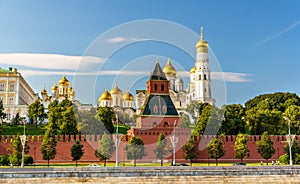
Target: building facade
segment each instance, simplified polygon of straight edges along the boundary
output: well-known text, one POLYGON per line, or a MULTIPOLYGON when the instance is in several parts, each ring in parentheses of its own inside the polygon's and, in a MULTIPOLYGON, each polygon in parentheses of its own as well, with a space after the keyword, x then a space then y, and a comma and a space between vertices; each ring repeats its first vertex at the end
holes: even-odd
POLYGON ((27 114, 28 106, 36 100, 38 99, 38 95, 34 93, 34 92, 30 86, 22 76, 21 73, 18 72, 16 68, 14 68, 10 67, 9 70, 4 69, 0 68, 0 99, 3 103, 4 111, 6 113, 6 117, 3 122, 10 123, 18 112, 20 117, 28 117, 27 114))

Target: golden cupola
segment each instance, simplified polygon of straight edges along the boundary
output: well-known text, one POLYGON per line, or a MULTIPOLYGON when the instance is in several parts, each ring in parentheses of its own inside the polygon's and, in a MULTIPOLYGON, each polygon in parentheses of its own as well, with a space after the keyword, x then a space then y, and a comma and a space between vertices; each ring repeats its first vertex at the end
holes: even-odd
POLYGON ((190 73, 195 73, 196 69, 195 65, 190 71, 190 73))
POLYGON ((99 104, 102 100, 112 100, 111 94, 109 93, 107 89, 106 88, 105 93, 104 91, 98 100, 99 104))
POLYGON ((58 90, 58 87, 55 83, 52 87, 52 91, 58 90))
POLYGON ((73 95, 74 91, 73 87, 69 87, 68 89, 68 93, 71 95, 73 95))
POLYGON ((117 83, 115 83, 114 87, 110 92, 110 94, 117 94, 122 95, 122 93, 121 89, 118 88, 117 83))
POLYGON ((172 76, 176 76, 177 72, 175 68, 171 65, 170 58, 169 56, 168 59, 167 63, 163 69, 163 71, 167 77, 172 76))
POLYGON ((48 94, 47 89, 46 91, 45 86, 43 90, 41 93, 42 96, 45 95, 47 96, 48 94))
POLYGON ((67 80, 65 76, 63 76, 59 81, 59 85, 61 86, 65 85, 69 85, 69 81, 67 80))
POLYGON ((134 101, 133 95, 131 94, 127 91, 128 92, 124 93, 123 97, 123 101, 134 101))
POLYGON ((197 43, 196 45, 197 53, 200 52, 204 52, 208 53, 208 42, 203 39, 203 27, 201 27, 200 39, 197 43))

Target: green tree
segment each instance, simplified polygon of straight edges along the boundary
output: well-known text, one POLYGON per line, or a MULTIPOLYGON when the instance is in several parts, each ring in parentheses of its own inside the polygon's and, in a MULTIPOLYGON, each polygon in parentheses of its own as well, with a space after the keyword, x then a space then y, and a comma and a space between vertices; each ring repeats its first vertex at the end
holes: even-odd
MULTIPOLYGON (((12 145, 13 149, 13 152, 11 156, 11 160, 15 160, 17 161, 17 165, 19 166, 21 162, 22 157, 22 153, 23 147, 21 141, 20 135, 18 134, 13 141, 12 145)), ((24 150, 24 154, 28 154, 30 149, 29 145, 28 147, 28 142, 26 139, 24 150)))
POLYGON ((257 150, 258 152, 262 157, 262 158, 266 159, 267 163, 268 166, 268 160, 272 157, 275 152, 274 145, 273 147, 273 143, 270 138, 270 137, 267 132, 264 132, 262 136, 262 137, 261 141, 256 142, 257 146, 257 150))
POLYGON ((99 107, 98 109, 97 118, 99 118, 99 119, 103 124, 107 131, 111 134, 114 132, 114 127, 112 121, 114 117, 114 113, 112 109, 113 108, 107 107, 99 107))
MULTIPOLYGON (((300 150, 299 145, 297 140, 294 140, 292 143, 292 149, 291 147, 292 153, 292 159, 293 163, 297 163, 296 160, 299 154, 300 154, 300 150)), ((285 148, 284 146, 284 151, 287 156, 286 155, 288 162, 290 159, 289 148, 289 144, 287 141, 285 148)))
POLYGON ((156 148, 154 149, 154 153, 159 160, 160 158, 161 164, 162 167, 163 165, 163 160, 168 151, 168 149, 167 142, 163 133, 160 133, 158 138, 158 142, 156 148))
POLYGON ((247 145, 247 136, 244 134, 238 134, 236 138, 236 140, 234 144, 234 146, 235 158, 240 159, 241 163, 243 162, 243 158, 245 158, 245 157, 249 152, 249 147, 247 145))
POLYGON ((39 100, 36 100, 36 101, 29 105, 28 112, 28 117, 32 119, 34 124, 36 125, 36 129, 37 128, 38 120, 39 118, 42 122, 43 121, 46 115, 44 111, 44 107, 43 104, 41 104, 39 100))
POLYGON ((246 132, 245 125, 244 117, 245 115, 245 108, 240 104, 231 104, 222 107, 225 113, 224 116, 220 130, 220 134, 229 135, 236 135, 240 133, 244 133, 246 132))
POLYGON ((181 114, 180 123, 180 127, 183 128, 189 128, 190 122, 189 116, 183 113, 181 114))
POLYGON ((209 143, 207 147, 209 156, 210 158, 215 159, 216 163, 217 166, 218 164, 218 159, 225 155, 226 152, 223 147, 223 143, 220 139, 216 138, 212 139, 210 143, 209 143))
POLYGON ((4 101, 0 100, 0 114, 1 124, 3 124, 3 119, 7 118, 6 117, 6 113, 4 111, 3 102, 4 101))
POLYGON ((66 107, 65 111, 62 112, 62 124, 60 126, 60 130, 62 134, 75 135, 79 132, 78 131, 76 119, 74 111, 74 107, 72 106, 68 106, 70 107, 66 107))
POLYGON ((111 158, 113 155, 115 151, 115 148, 114 143, 110 136, 108 134, 104 133, 101 138, 99 142, 98 148, 99 149, 95 150, 95 156, 101 160, 99 161, 104 161, 104 168, 106 165, 106 160, 111 158))
MULTIPOLYGON (((300 133, 300 106, 293 105, 289 105, 291 106, 288 106, 284 113, 284 116, 287 116, 290 120, 291 126, 290 124, 291 128, 291 132, 292 134, 296 134, 299 135, 300 133)), ((288 127, 288 125, 284 126, 287 127, 288 127)))
POLYGON ((55 158, 57 152, 56 149, 57 141, 56 143, 54 131, 56 129, 52 126, 56 126, 51 122, 49 122, 48 125, 47 129, 44 136, 43 137, 42 145, 41 147, 41 151, 43 159, 48 161, 48 166, 49 168, 49 164, 50 160, 55 158))
POLYGON ((136 166, 136 160, 141 159, 145 156, 146 156, 145 147, 144 148, 144 143, 140 138, 136 137, 132 137, 131 139, 126 146, 125 151, 126 149, 126 155, 127 159, 128 159, 134 160, 134 166, 136 166))
POLYGON ((71 150, 71 155, 73 159, 71 160, 76 161, 76 168, 77 166, 77 161, 80 160, 84 153, 83 146, 80 142, 78 139, 72 147, 71 150))
POLYGON ((190 162, 191 167, 192 165, 192 159, 196 158, 198 154, 198 152, 195 145, 194 141, 194 137, 191 137, 186 143, 183 147, 182 149, 184 154, 184 157, 187 161, 189 158, 190 162))

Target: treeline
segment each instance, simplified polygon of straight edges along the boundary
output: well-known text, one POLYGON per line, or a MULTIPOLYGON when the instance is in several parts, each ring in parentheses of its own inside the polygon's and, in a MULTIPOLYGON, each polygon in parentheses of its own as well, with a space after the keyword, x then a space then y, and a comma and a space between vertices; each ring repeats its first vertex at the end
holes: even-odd
POLYGON ((193 135, 197 136, 199 135, 203 135, 208 126, 209 131, 204 134, 208 134, 213 131, 219 135, 236 135, 240 133, 251 135, 261 135, 266 132, 271 135, 286 135, 288 132, 288 122, 283 118, 285 117, 289 118, 291 123, 291 133, 300 135, 300 98, 296 94, 290 93, 277 92, 273 94, 264 94, 247 101, 244 106, 240 104, 235 104, 225 105, 220 108, 207 104, 199 104, 195 102, 188 106, 188 110, 195 118, 198 115, 196 126, 193 135), (213 130, 214 128, 219 130, 213 130))

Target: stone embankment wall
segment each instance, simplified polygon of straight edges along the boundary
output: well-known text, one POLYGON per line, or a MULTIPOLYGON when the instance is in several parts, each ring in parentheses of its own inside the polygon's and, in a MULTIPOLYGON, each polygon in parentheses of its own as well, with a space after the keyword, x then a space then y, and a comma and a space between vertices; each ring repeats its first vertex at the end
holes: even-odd
POLYGON ((81 183, 153 183, 204 183, 245 183, 249 184, 272 183, 300 183, 300 167, 275 166, 271 167, 249 167, 245 166, 237 167, 186 167, 183 166, 179 167, 131 167, 117 168, 113 167, 101 168, 79 168, 55 169, 51 168, 39 169, 0 169, 0 183, 16 183, 20 184, 35 183, 74 183, 72 184, 81 183))

